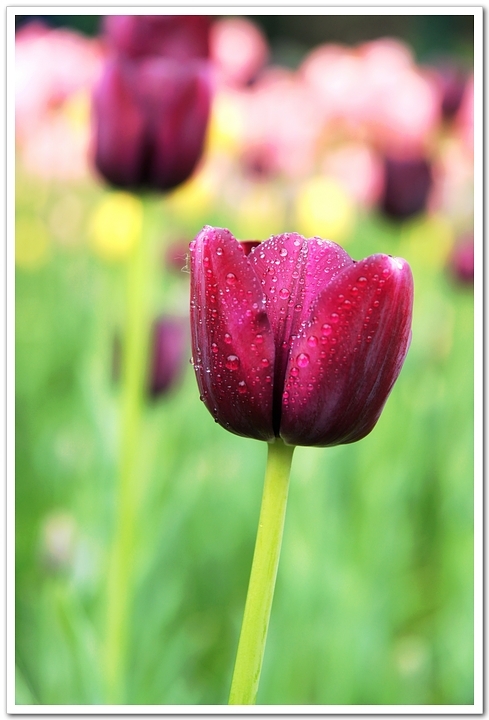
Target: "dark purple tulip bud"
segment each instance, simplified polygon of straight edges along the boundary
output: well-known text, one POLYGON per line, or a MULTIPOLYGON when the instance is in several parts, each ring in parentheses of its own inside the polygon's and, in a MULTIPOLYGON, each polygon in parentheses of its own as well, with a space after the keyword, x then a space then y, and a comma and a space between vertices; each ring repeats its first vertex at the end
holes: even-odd
POLYGON ((149 378, 149 395, 154 399, 169 391, 179 380, 188 358, 188 353, 187 321, 182 318, 161 317, 154 323, 152 347, 152 365, 149 378))
POLYGON ((135 62, 121 58, 114 57, 109 59, 94 93, 94 137, 95 165, 103 177, 114 186, 136 190, 141 189, 170 190, 186 180, 193 171, 202 153, 210 106, 211 87, 208 64, 199 60, 182 63, 172 59, 152 58, 135 62))
POLYGON ((449 260, 449 267, 451 275, 456 281, 462 285, 473 285, 474 275, 474 241, 473 234, 471 233, 459 239, 455 245, 449 260))
POLYGON ((119 54, 134 59, 138 59, 151 55, 156 55, 183 61, 195 58, 207 58, 209 54, 209 33, 211 22, 211 17, 203 15, 140 15, 136 16, 124 15, 111 15, 105 17, 103 21, 103 30, 109 46, 119 54))
MULTIPOLYGON (((162 316, 153 323, 150 350, 150 365, 148 369, 147 392, 153 400, 164 394, 177 384, 180 379, 188 357, 187 319, 179 317, 162 316)), ((123 350, 120 335, 115 335, 113 345, 112 378, 115 383, 119 382, 123 358, 123 350)))
POLYGON ((373 429, 402 366, 410 343, 413 294, 412 273, 406 261, 381 254, 356 262, 337 244, 317 238, 306 239, 295 233, 275 236, 253 248, 248 255, 228 230, 206 226, 190 245, 192 349, 194 367, 202 400, 217 422, 235 434, 271 442, 278 436, 291 445, 327 446, 358 441, 373 429))
POLYGON ((425 158, 403 159, 385 158, 385 177, 384 192, 381 201, 381 207, 384 213, 391 218, 402 220, 423 212, 426 208, 428 196, 432 185, 432 171, 430 163, 425 158))
POLYGON ((466 73, 452 64, 446 63, 436 69, 436 81, 438 85, 441 97, 441 110, 443 118, 447 120, 453 119, 460 108, 466 85, 467 79, 466 73))

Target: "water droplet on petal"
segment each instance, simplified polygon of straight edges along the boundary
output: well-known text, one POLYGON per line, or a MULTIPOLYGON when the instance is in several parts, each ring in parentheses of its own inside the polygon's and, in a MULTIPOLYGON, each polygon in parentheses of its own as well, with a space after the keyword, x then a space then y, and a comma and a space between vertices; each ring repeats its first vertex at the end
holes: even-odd
POLYGON ((359 284, 363 286, 367 283, 367 278, 364 276, 362 276, 357 279, 358 284, 359 284))
POLYGON ((309 363, 310 359, 308 355, 304 353, 300 353, 297 357, 297 365, 302 368, 306 367, 309 363))
POLYGON ((223 337, 224 337, 224 342, 227 344, 231 344, 232 340, 232 338, 230 334, 229 333, 225 333, 223 337))
POLYGON ((238 391, 241 395, 242 394, 246 393, 247 390, 247 386, 245 381, 243 380, 238 383, 238 391))
POLYGON ((286 257, 288 254, 288 252, 286 248, 285 247, 280 250, 280 254, 282 257, 286 257))
POLYGON ((229 355, 226 359, 225 365, 228 370, 234 371, 238 369, 240 365, 240 361, 237 355, 229 355))
POLYGON ((226 279, 226 283, 231 286, 235 284, 237 279, 236 275, 233 273, 231 272, 227 274, 226 279))
POLYGON ((331 322, 335 324, 339 322, 339 315, 336 313, 332 313, 330 317, 331 321, 331 322))
POLYGON ((290 371, 290 375, 295 378, 296 377, 299 375, 299 369, 296 367, 292 367, 290 371))
POLYGON ((326 323, 324 324, 323 324, 321 329, 322 333, 323 336, 327 336, 331 335, 332 331, 332 328, 330 324, 326 323))
POLYGON ((221 247, 217 247, 216 249, 216 253, 218 256, 222 256, 223 252, 223 249, 221 247))
POLYGON ((268 367, 270 365, 270 361, 266 358, 263 358, 261 361, 261 365, 264 367, 268 367))
POLYGON ((318 340, 316 336, 311 335, 307 340, 308 345, 311 347, 316 347, 318 343, 318 340))
POLYGON ((282 299, 286 299, 289 298, 290 292, 287 288, 282 288, 279 293, 279 297, 282 299))
POLYGON ((216 343, 212 343, 211 345, 211 349, 213 353, 217 353, 218 351, 218 347, 216 343))

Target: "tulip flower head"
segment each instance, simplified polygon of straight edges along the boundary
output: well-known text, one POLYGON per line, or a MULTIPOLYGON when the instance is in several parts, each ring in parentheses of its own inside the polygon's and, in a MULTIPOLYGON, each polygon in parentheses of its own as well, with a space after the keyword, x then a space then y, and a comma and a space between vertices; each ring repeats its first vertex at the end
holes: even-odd
POLYGON ((382 209, 385 214, 395 220, 404 220, 421 213, 426 209, 433 181, 431 164, 423 157, 401 159, 388 157, 385 160, 385 179, 383 196, 381 200, 382 209))
POLYGON ((116 187, 133 189, 146 188, 161 190, 170 190, 186 180, 193 171, 202 153, 210 105, 210 85, 209 68, 205 62, 194 60, 184 63, 176 60, 158 57, 145 58, 137 62, 118 56, 109 59, 94 94, 94 115, 95 165, 103 177, 116 187))
POLYGON ((271 442, 279 436, 288 444, 325 447, 360 440, 373 429, 402 366, 410 343, 414 280, 406 260, 378 253, 356 263, 338 244, 315 237, 307 239, 295 233, 279 235, 245 249, 228 230, 206 226, 190 245, 192 350, 194 367, 201 398, 218 423, 235 434, 271 442))

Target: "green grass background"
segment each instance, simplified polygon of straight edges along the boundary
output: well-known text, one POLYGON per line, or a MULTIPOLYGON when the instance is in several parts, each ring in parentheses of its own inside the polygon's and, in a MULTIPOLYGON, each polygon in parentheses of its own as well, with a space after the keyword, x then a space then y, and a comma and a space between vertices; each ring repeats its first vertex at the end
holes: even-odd
MULTIPOLYGON (((258 704, 472 704, 473 694, 473 289, 456 287, 445 272, 439 239, 426 217, 397 228, 374 216, 360 218, 346 248, 355 260, 378 251, 406 257, 416 278, 413 340, 405 365, 375 430, 360 443, 328 449, 298 448, 294 457, 281 560, 258 699, 258 704)), ((48 186, 20 176, 17 191, 17 217, 46 217, 65 194, 76 192, 83 208, 72 245, 51 240, 46 262, 37 268, 18 268, 16 275, 16 397, 15 410, 16 456, 15 518, 16 588, 16 703, 23 704, 104 704, 103 642, 106 612, 105 585, 117 487, 119 389, 111 377, 113 337, 124 325, 123 265, 104 264, 89 248, 86 219, 103 191, 93 186, 48 186), (56 564, 46 548, 46 534, 61 513, 74 530, 65 560, 56 564)), ((266 456, 265 444, 233 436, 216 424, 199 399, 188 350, 183 382, 167 396, 145 407, 137 477, 141 500, 135 552, 134 584, 123 701, 128 704, 226 704, 228 695, 254 545, 266 456)), ((171 272, 159 262, 152 300, 152 312, 188 313, 188 274, 171 272)), ((215 209, 207 216, 185 222, 169 214, 162 202, 152 251, 157 262, 163 246, 180 233, 191 239, 204 223, 229 224, 215 209)))

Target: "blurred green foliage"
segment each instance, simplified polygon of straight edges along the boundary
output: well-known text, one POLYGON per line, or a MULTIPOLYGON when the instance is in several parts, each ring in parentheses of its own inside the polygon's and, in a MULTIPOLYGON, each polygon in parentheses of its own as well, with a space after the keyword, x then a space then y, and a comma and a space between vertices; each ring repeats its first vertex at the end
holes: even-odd
MULTIPOLYGON (((346 249, 356 259, 378 251, 404 256, 411 264, 415 279, 415 309, 412 345, 400 377, 375 430, 360 443, 331 449, 297 448, 294 459, 282 554, 258 700, 259 704, 472 704, 473 696, 473 290, 454 286, 446 275, 433 225, 424 217, 398 227, 372 216, 361 218, 346 249)), ((87 230, 89 218, 103 191, 97 187, 42 183, 19 175, 16 219, 43 218, 51 238, 40 261, 16 270, 16 610, 17 704, 87 704, 104 702, 102 650, 105 622, 105 582, 114 516, 117 473, 119 389, 112 378, 113 340, 124 319, 123 263, 109 265, 92 252, 87 230), (76 194, 81 210, 62 243, 49 219, 70 193, 76 194)), ((127 704, 225 704, 227 700, 252 557, 266 456, 265 444, 233 436, 214 423, 200 400, 190 363, 181 386, 156 403, 148 403, 144 413, 138 473, 141 494, 125 698, 127 704)), ((161 261, 162 250, 182 229, 161 202, 152 251, 159 278, 151 300, 153 312, 188 312, 188 274, 171 272, 161 261)), ((190 239, 209 218, 190 221, 185 231, 190 239)))

